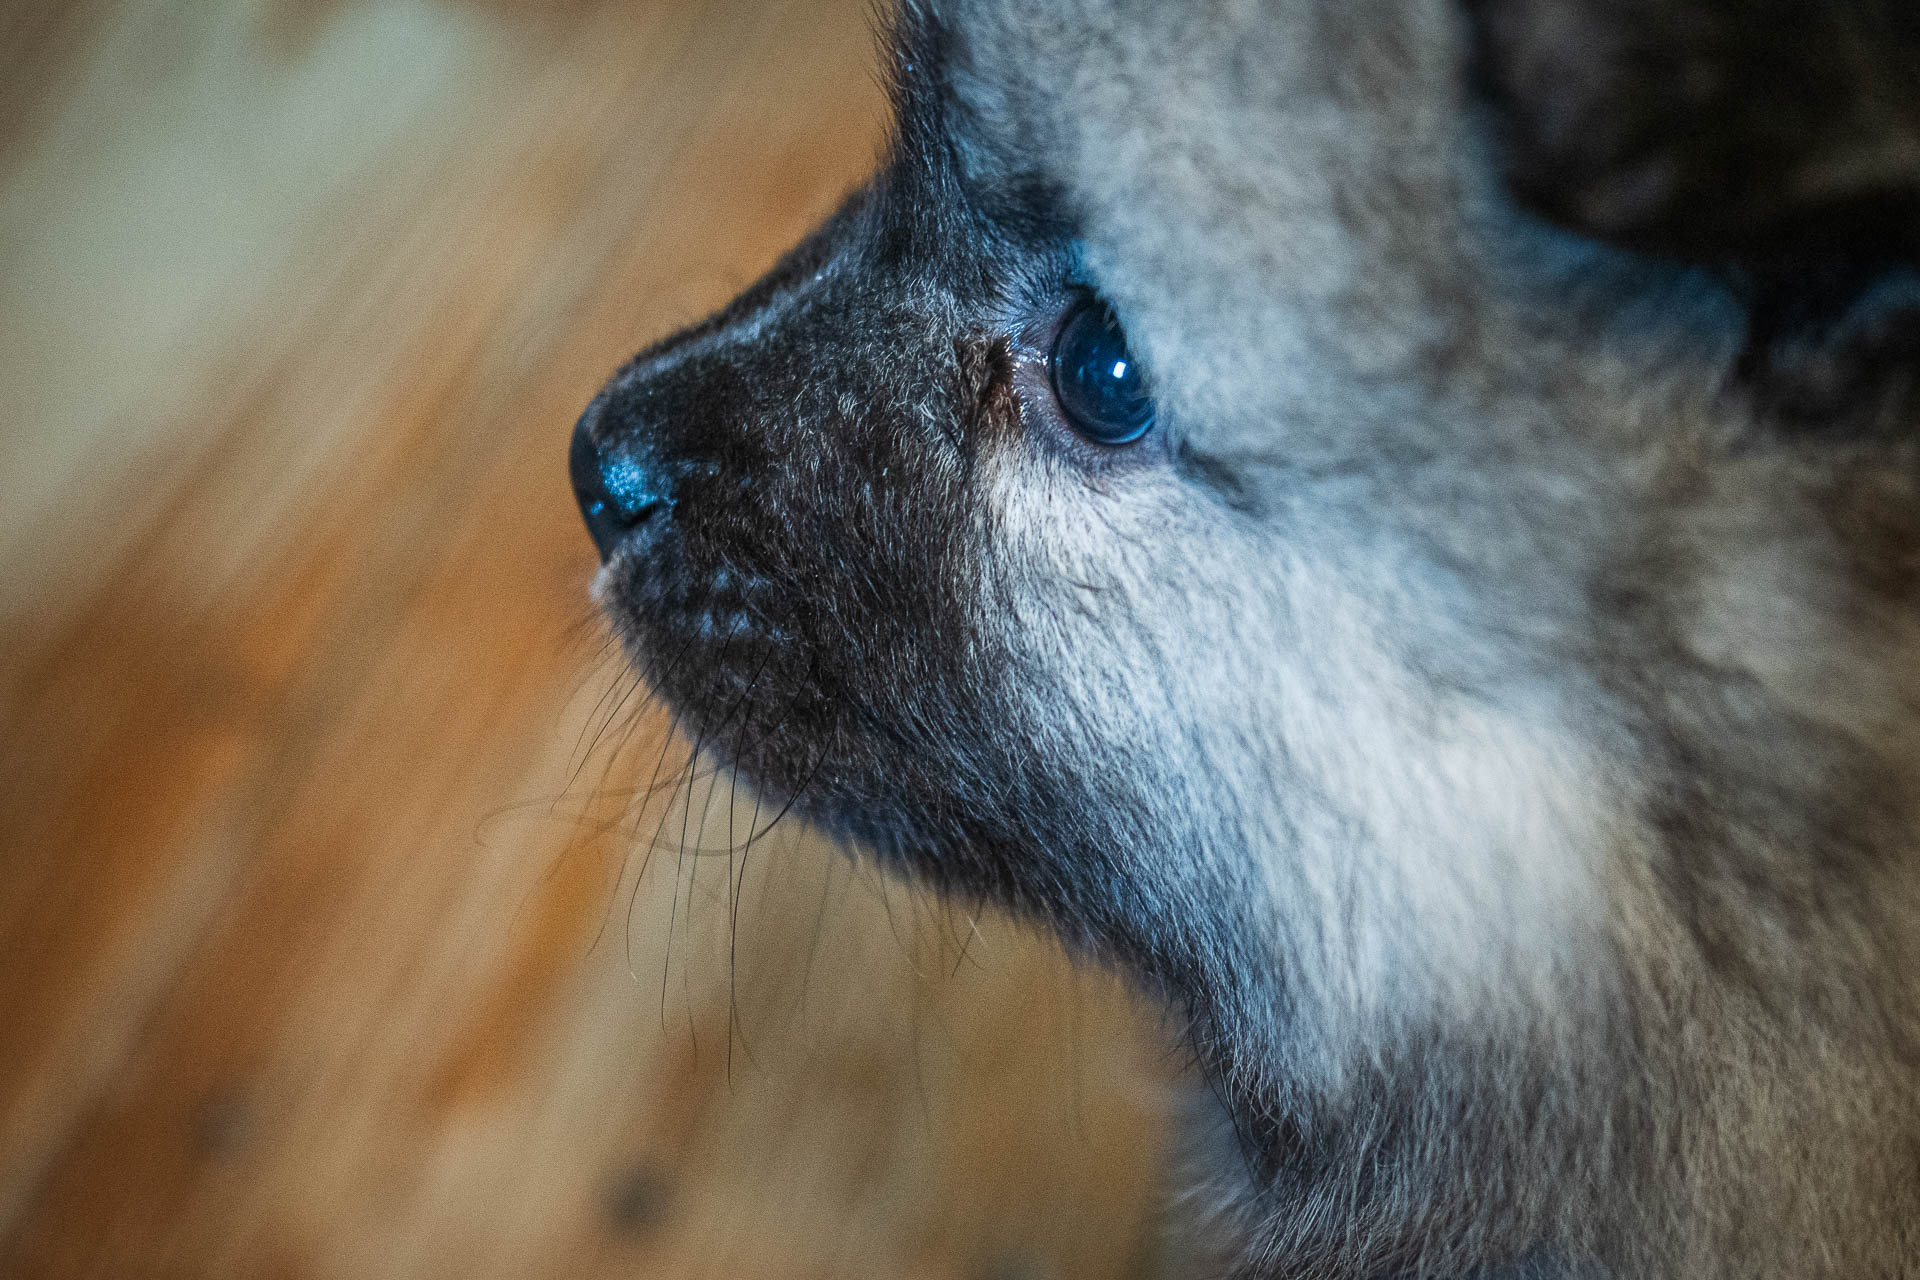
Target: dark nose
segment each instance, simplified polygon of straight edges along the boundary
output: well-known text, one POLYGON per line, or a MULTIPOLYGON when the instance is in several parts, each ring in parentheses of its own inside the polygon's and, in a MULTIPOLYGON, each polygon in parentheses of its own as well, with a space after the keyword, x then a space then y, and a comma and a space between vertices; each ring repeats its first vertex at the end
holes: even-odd
POLYGON ((643 450, 597 439, 599 419, 604 415, 604 392, 584 411, 573 433, 569 460, 571 483, 590 534, 604 562, 620 542, 646 523, 660 519, 672 506, 669 480, 657 466, 650 465, 643 450))

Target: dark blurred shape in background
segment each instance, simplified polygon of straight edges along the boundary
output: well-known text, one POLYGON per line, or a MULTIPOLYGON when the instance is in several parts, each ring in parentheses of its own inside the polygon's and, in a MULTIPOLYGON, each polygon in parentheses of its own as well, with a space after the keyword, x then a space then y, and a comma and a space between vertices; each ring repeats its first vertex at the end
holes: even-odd
POLYGON ((1167 1048, 1125 996, 1013 927, 908 893, 786 825, 746 849, 752 802, 685 765, 585 601, 593 554, 566 485, 567 430, 603 377, 638 346, 724 300, 860 179, 884 132, 864 0, 646 1, 15 0, 0 7, 0 1275, 458 1277, 1131 1276, 1145 1267, 1167 1048))

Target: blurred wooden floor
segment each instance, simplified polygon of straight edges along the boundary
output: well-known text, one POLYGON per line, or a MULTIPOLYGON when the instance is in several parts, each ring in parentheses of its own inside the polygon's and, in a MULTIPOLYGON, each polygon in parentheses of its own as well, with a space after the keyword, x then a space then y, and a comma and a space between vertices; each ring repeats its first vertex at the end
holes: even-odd
POLYGON ((1141 1275, 1168 1052, 1123 995, 1009 926, 929 904, 783 825, 743 861, 726 836, 728 788, 703 778, 648 799, 649 779, 681 777, 678 758, 585 603, 591 553, 563 480, 570 420, 621 358, 748 281, 868 168, 882 129, 863 0, 446 0, 0 0, 0 1275, 43 1277, 1083 1277, 1141 1275))

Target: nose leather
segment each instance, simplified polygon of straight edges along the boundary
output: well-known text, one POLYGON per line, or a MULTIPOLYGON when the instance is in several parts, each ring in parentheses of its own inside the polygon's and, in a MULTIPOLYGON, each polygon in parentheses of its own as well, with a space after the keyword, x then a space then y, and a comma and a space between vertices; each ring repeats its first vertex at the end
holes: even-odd
POLYGON ((647 459, 643 451, 599 438, 598 428, 604 403, 604 395, 589 406, 575 426, 569 453, 570 479, 585 523, 603 562, 621 543, 643 527, 664 517, 673 505, 668 477, 647 459))

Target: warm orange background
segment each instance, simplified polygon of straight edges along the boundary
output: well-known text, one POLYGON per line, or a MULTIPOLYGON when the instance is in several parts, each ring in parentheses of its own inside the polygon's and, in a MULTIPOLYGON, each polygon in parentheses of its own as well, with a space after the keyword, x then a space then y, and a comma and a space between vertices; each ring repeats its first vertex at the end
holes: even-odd
POLYGON ((585 602, 592 555, 564 482, 566 431, 601 379, 633 349, 724 300, 833 203, 870 165, 883 124, 863 1, 10 0, 0 4, 0 1275, 57 1277, 1141 1276, 1169 1049, 1113 986, 1003 923, 932 903, 784 826, 742 860, 711 779, 646 796, 650 778, 680 779, 678 756, 585 602))

